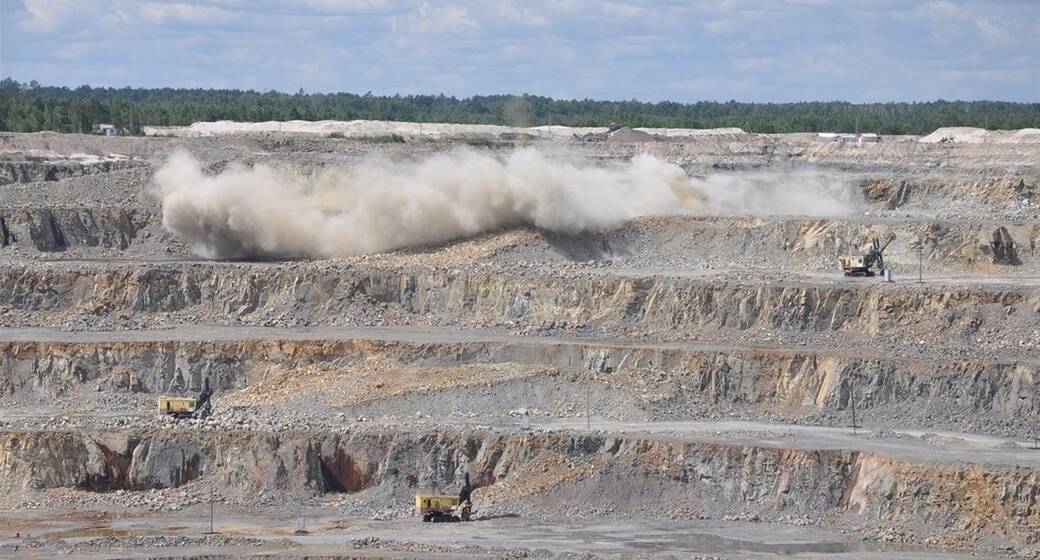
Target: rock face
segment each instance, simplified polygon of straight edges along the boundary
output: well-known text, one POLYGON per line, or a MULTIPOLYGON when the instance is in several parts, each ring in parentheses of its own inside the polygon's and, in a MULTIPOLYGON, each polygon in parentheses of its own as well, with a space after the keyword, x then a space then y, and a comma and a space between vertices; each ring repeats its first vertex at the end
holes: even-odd
POLYGON ((835 270, 838 255, 860 253, 875 237, 883 240, 895 236, 885 255, 886 264, 899 276, 916 273, 920 261, 926 271, 993 271, 993 265, 1023 265, 1040 273, 1040 256, 1035 249, 1040 240, 1040 223, 1026 223, 969 221, 871 220, 862 218, 830 219, 793 218, 777 219, 703 217, 699 218, 659 218, 634 221, 600 234, 595 238, 589 235, 551 240, 552 246, 543 248, 542 253, 518 253, 527 260, 552 259, 552 249, 564 254, 588 255, 588 247, 604 246, 604 251, 581 260, 609 258, 629 266, 648 266, 701 268, 704 264, 720 268, 736 265, 752 268, 774 267, 783 271, 810 269, 835 270), (1004 245, 1013 244, 1023 248, 1014 261, 1005 259, 996 262, 991 242, 994 228, 1002 229, 1004 245))
POLYGON ((746 406, 790 416, 849 410, 855 389, 856 408, 862 413, 893 406, 922 417, 960 416, 981 419, 1019 419, 1040 412, 1040 366, 1036 362, 901 358, 867 353, 723 348, 688 349, 535 342, 460 342, 416 343, 363 340, 262 340, 218 342, 0 343, 0 394, 48 399, 70 394, 83 387, 99 384, 104 390, 179 394, 199 392, 206 378, 217 392, 242 389, 272 375, 320 364, 336 368, 349 368, 373 358, 386 358, 403 365, 452 366, 467 364, 529 364, 583 371, 596 367, 600 381, 633 393, 626 397, 649 412, 658 411, 657 401, 670 399, 674 413, 715 405, 746 406), (647 400, 623 384, 630 378, 656 378, 653 400, 647 400))
POLYGON ((9 493, 34 488, 73 487, 90 490, 172 488, 196 479, 202 471, 215 478, 227 492, 248 495, 272 491, 298 495, 334 492, 360 493, 360 498, 405 500, 417 488, 458 488, 466 471, 488 485, 477 492, 476 500, 522 503, 536 493, 542 505, 564 509, 577 502, 588 508, 609 507, 614 511, 724 515, 751 514, 766 520, 790 515, 814 520, 834 516, 891 527, 917 526, 930 533, 953 527, 981 538, 1001 538, 1019 544, 1035 542, 1040 531, 1040 476, 1033 472, 967 467, 940 467, 908 463, 866 452, 783 449, 769 447, 669 441, 632 437, 575 436, 548 434, 501 435, 442 432, 435 434, 361 432, 352 434, 187 432, 160 431, 145 433, 92 433, 70 432, 0 433, 0 480, 9 493), (638 488, 622 483, 630 477, 640 477, 638 488))
POLYGON ((112 313, 157 314, 189 311, 201 321, 262 323, 266 318, 290 316, 299 320, 337 322, 349 305, 369 306, 374 312, 395 311, 407 322, 489 325, 502 324, 540 326, 548 324, 584 325, 610 332, 649 332, 692 337, 705 331, 767 329, 798 332, 875 336, 899 332, 905 337, 915 336, 968 338, 987 331, 1028 341, 1040 322, 1040 292, 1031 286, 889 286, 884 284, 776 282, 767 283, 673 277, 636 277, 588 275, 545 277, 498 274, 388 271, 356 267, 272 265, 210 266, 206 265, 96 266, 84 265, 75 267, 10 265, 0 268, 0 304, 19 310, 58 313, 112 313))
POLYGON ((112 208, 50 208, 20 209, 0 209, 0 248, 9 245, 49 252, 58 251, 81 246, 126 249, 144 233, 148 235, 157 234, 161 229, 156 215, 152 212, 112 208))
POLYGON ((990 244, 993 256, 993 264, 1017 266, 1023 264, 1019 256, 1016 243, 1009 233, 1006 227, 1000 226, 992 234, 990 244))
MULTIPOLYGON (((771 219, 724 217, 643 218, 600 232, 571 236, 538 232, 530 243, 510 247, 496 257, 500 262, 512 258, 533 262, 587 261, 609 259, 630 267, 722 267, 736 265, 748 267, 773 267, 779 270, 835 270, 838 255, 860 252, 874 238, 897 237, 886 253, 886 262, 899 275, 917 271, 919 257, 925 271, 992 271, 1012 264, 1040 272, 1040 223, 1001 221, 946 221, 788 218, 771 219)), ((26 250, 50 252, 80 247, 105 248, 119 253, 150 239, 169 251, 174 238, 162 228, 162 217, 156 209, 94 208, 0 208, 0 248, 10 245, 26 250)))
POLYGON ((97 161, 82 162, 76 161, 52 161, 28 159, 20 161, 8 161, 0 160, 0 186, 17 183, 26 183, 46 181, 57 181, 68 178, 109 172, 132 167, 140 164, 126 158, 118 159, 107 159, 93 158, 97 161))
POLYGON ((966 177, 926 177, 909 179, 888 177, 867 179, 859 185, 865 202, 873 208, 890 210, 919 207, 927 208, 939 205, 944 199, 948 202, 952 200, 974 207, 986 207, 1008 213, 1017 214, 1030 207, 1040 204, 1040 188, 1032 178, 1029 182, 1022 178, 1014 175, 979 176, 974 174, 966 177))

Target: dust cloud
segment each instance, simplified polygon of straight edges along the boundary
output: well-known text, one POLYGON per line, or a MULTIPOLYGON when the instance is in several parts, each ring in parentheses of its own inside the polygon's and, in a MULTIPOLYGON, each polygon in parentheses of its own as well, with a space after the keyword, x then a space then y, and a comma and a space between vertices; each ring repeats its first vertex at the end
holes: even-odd
POLYGON ((519 149, 502 158, 469 150, 433 156, 419 162, 403 163, 374 158, 348 168, 332 168, 312 177, 269 166, 231 166, 215 176, 205 173, 200 163, 186 152, 174 153, 153 178, 162 198, 163 226, 190 245, 195 253, 211 259, 259 257, 327 257, 357 255, 439 243, 510 226, 524 225, 561 233, 578 233, 610 226, 641 216, 695 214, 775 214, 834 215, 848 212, 842 182, 820 174, 738 174, 690 178, 680 167, 643 154, 622 165, 598 165, 568 161, 530 149, 519 149))

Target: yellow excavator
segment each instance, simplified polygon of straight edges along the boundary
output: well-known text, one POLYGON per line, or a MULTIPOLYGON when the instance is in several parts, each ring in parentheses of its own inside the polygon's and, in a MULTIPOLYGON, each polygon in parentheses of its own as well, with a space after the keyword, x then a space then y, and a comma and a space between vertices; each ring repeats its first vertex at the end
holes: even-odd
POLYGON ((882 244, 877 237, 873 237, 871 247, 866 253, 857 255, 842 255, 838 257, 839 262, 845 276, 850 277, 870 277, 875 275, 874 268, 880 273, 884 271, 885 267, 883 254, 885 250, 896 237, 893 233, 886 241, 882 244))
POLYGON ((421 517, 423 522, 431 522, 436 523, 447 522, 470 521, 472 513, 471 493, 475 489, 471 486, 469 473, 465 473, 464 484, 458 495, 434 494, 415 494, 416 511, 421 517))

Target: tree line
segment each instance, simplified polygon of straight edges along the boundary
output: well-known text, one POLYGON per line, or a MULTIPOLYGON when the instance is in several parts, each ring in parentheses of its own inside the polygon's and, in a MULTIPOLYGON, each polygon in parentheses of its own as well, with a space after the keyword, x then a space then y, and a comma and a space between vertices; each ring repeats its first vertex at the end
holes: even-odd
POLYGON ((883 134, 927 134, 942 126, 970 126, 998 129, 1040 128, 1040 104, 991 101, 949 101, 868 103, 857 104, 841 101, 782 103, 756 103, 705 101, 692 103, 623 101, 565 100, 533 95, 482 95, 464 98, 441 95, 383 95, 344 93, 292 93, 229 89, 111 88, 43 86, 34 81, 24 83, 8 78, 0 81, 0 130, 18 132, 52 131, 67 132, 91 132, 97 124, 108 123, 140 135, 143 126, 187 125, 199 121, 228 120, 252 122, 275 120, 342 120, 365 119, 529 126, 537 125, 604 126, 614 123, 633 127, 668 127, 701 128, 739 127, 751 132, 875 132, 883 134))

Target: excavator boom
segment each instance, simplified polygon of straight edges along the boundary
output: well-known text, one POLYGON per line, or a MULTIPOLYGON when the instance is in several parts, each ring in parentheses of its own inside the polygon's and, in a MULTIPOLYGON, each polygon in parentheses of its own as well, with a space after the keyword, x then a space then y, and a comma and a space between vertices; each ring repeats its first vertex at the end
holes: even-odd
MULTIPOLYGON (((877 250, 879 256, 882 254, 896 237, 895 234, 891 234, 884 244, 877 250)), ((876 237, 875 240, 876 243, 876 237)))

